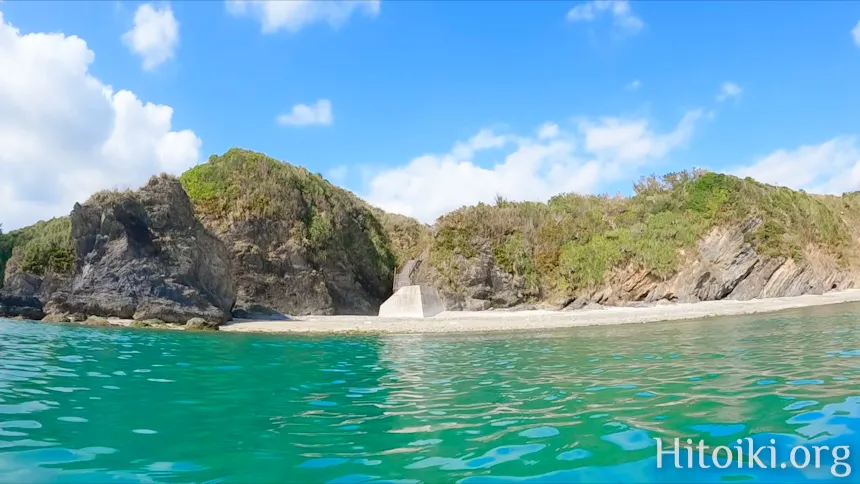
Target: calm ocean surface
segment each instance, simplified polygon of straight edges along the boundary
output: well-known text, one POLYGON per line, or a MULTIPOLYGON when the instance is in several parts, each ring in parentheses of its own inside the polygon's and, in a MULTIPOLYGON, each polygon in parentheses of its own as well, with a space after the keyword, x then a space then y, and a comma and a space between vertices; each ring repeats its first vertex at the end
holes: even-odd
POLYGON ((702 321, 582 328, 538 334, 350 337, 300 337, 277 335, 210 334, 95 328, 0 320, 0 482, 233 482, 422 483, 539 482, 716 482, 740 480, 860 482, 860 305, 846 305, 761 316, 702 321), (708 445, 729 445, 746 436, 765 444, 772 438, 783 462, 792 444, 851 445, 851 476, 834 479, 828 469, 678 469, 656 467, 654 437, 705 439, 708 445))

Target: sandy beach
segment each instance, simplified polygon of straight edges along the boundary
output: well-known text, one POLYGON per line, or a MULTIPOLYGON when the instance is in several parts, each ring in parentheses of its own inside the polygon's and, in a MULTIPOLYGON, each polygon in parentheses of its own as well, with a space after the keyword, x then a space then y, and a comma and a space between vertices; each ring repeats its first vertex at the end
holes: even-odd
POLYGON ((457 311, 447 311, 431 318, 383 318, 372 316, 304 316, 286 320, 236 320, 221 326, 220 331, 282 333, 352 333, 357 332, 380 333, 431 333, 484 332, 522 330, 539 330, 598 325, 609 325, 697 319, 710 317, 757 314, 800 308, 854 302, 860 301, 860 289, 828 292, 822 295, 809 295, 741 301, 725 300, 678 304, 667 303, 649 307, 610 307, 602 309, 568 311, 528 310, 521 311, 497 310, 475 312, 457 311))

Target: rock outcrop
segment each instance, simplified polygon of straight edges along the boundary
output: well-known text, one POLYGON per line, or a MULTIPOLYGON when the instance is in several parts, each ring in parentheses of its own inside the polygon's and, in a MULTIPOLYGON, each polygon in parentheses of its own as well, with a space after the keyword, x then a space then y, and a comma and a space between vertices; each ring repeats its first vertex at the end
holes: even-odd
POLYGON ((237 289, 237 310, 257 314, 265 307, 288 315, 372 314, 381 302, 382 296, 370 293, 362 286, 350 266, 336 261, 320 260, 309 250, 294 240, 290 232, 291 223, 261 223, 253 221, 237 221, 220 234, 231 255, 237 289))
POLYGON ((40 320, 44 317, 43 306, 40 300, 31 296, 18 296, 11 294, 0 293, 0 318, 17 318, 33 320, 40 320))
POLYGON ((395 261, 384 230, 368 206, 351 193, 328 183, 321 176, 248 150, 232 149, 221 156, 214 156, 182 175, 181 180, 204 224, 226 244, 231 258, 237 289, 237 314, 244 315, 275 311, 288 315, 329 314, 376 314, 380 305, 390 294, 395 261))
MULTIPOLYGON (((458 290, 444 289, 440 291, 447 310, 479 310, 523 307, 553 309, 576 309, 609 306, 632 306, 653 304, 661 301, 690 302, 725 299, 742 300, 824 293, 828 291, 860 287, 860 267, 841 265, 833 258, 811 247, 804 252, 800 261, 784 257, 770 257, 759 254, 747 238, 763 221, 754 218, 739 226, 715 228, 697 244, 696 251, 689 255, 679 271, 669 278, 663 278, 639 266, 633 265, 612 272, 603 285, 566 296, 542 298, 529 289, 523 278, 514 276, 499 267, 489 251, 481 251, 473 259, 455 255, 454 261, 461 276, 457 281, 458 290), (526 301, 539 301, 531 305, 526 301)), ((425 284, 440 280, 431 265, 423 264, 418 280, 425 284)))
POLYGON ((698 243, 697 253, 676 275, 664 281, 642 269, 632 268, 616 273, 605 287, 586 296, 585 301, 607 305, 622 305, 632 302, 656 302, 661 300, 688 302, 725 299, 742 300, 824 293, 831 290, 853 288, 860 282, 860 268, 839 266, 833 258, 819 253, 813 247, 807 250, 800 261, 783 257, 776 258, 760 255, 745 238, 763 222, 758 219, 751 219, 739 227, 717 228, 698 243))
MULTIPOLYGON (((512 275, 497 265, 491 250, 487 247, 480 247, 476 256, 472 258, 467 258, 461 255, 454 255, 452 267, 460 276, 456 281, 456 288, 442 286, 437 288, 447 310, 481 311, 491 308, 507 308, 517 306, 538 295, 529 289, 523 278, 512 275)), ((435 268, 429 264, 420 264, 417 273, 414 277, 417 284, 438 286, 439 277, 435 268)))
POLYGON ((193 317, 217 324, 229 320, 235 300, 235 290, 229 256, 222 242, 206 231, 195 218, 192 205, 178 180, 163 175, 151 179, 147 185, 135 192, 100 192, 83 205, 76 204, 71 214, 71 240, 76 258, 74 272, 68 284, 52 293, 44 309, 47 314, 79 314, 85 316, 117 317, 139 320, 157 319, 171 323, 184 323, 193 317))

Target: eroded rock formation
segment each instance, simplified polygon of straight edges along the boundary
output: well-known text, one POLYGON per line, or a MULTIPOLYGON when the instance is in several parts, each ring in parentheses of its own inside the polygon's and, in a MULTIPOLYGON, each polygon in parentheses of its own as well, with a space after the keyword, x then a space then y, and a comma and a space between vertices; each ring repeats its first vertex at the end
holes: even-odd
POLYGON ((184 323, 193 318, 200 318, 218 324, 229 319, 235 300, 235 290, 229 257, 223 243, 207 232, 195 218, 191 203, 178 180, 165 176, 151 178, 147 185, 135 192, 104 192, 97 194, 83 205, 76 204, 71 214, 71 239, 76 259, 74 272, 68 284, 52 292, 44 312, 55 315, 71 314, 144 320, 155 319, 172 323, 184 323))

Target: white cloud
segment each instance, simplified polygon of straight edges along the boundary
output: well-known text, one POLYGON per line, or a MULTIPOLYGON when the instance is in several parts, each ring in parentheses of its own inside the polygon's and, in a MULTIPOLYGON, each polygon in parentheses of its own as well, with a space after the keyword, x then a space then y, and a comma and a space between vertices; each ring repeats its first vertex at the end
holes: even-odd
POLYGON ((75 201, 83 201, 95 191, 106 188, 139 186, 152 175, 163 171, 176 174, 193 165, 199 158, 201 141, 191 130, 172 131, 171 120, 173 112, 172 107, 141 102, 132 92, 121 90, 116 92, 87 71, 95 56, 80 37, 54 33, 32 33, 24 35, 4 20, 0 11, 0 87, 0 221, 6 229, 14 229, 41 219, 68 214, 75 201))
POLYGON ((174 16, 171 8, 168 4, 158 9, 151 4, 147 3, 137 8, 134 17, 134 27, 122 36, 123 43, 134 53, 140 56, 143 60, 143 66, 144 70, 150 70, 173 58, 179 41, 179 25, 174 16))
POLYGON ((639 80, 634 80, 627 85, 626 84, 625 89, 632 91, 638 90, 641 86, 641 81, 639 80))
POLYGON ((700 109, 686 113, 673 131, 662 135, 654 133, 650 128, 648 121, 643 119, 631 120, 610 117, 601 119, 597 121, 584 120, 579 123, 579 130, 583 134, 586 150, 605 159, 613 159, 625 161, 644 160, 663 157, 670 151, 684 144, 691 137, 696 123, 704 115, 700 109))
POLYGON ((717 101, 722 102, 731 99, 737 99, 741 96, 742 92, 742 88, 737 84, 732 82, 727 81, 722 83, 720 90, 717 96, 717 101))
POLYGON ((611 15, 614 25, 623 32, 631 35, 640 32, 644 26, 644 22, 634 14, 628 0, 593 0, 578 5, 567 12, 567 20, 574 22, 590 22, 595 20, 602 15, 611 15))
POLYGON ((507 141, 505 137, 497 135, 491 130, 487 129, 482 129, 474 136, 466 142, 459 142, 455 144, 452 150, 452 154, 459 159, 471 159, 475 152, 483 150, 502 147, 507 141))
POLYGON ((729 170, 730 173, 743 177, 749 176, 759 181, 775 185, 785 186, 795 189, 804 189, 813 193, 839 194, 846 191, 860 190, 860 147, 855 136, 839 136, 818 145, 804 145, 791 150, 781 149, 755 161, 747 166, 740 166, 729 170))
POLYGON ((851 32, 855 45, 856 45, 860 48, 860 21, 858 21, 858 22, 852 30, 851 32))
POLYGON ((539 127, 535 137, 496 134, 490 130, 482 130, 467 142, 457 143, 449 153, 422 155, 404 166, 382 171, 370 180, 365 197, 369 202, 386 210, 415 217, 424 222, 432 223, 438 216, 465 205, 472 205, 481 202, 491 203, 497 194, 512 200, 531 200, 544 201, 558 193, 573 192, 586 193, 598 190, 601 183, 628 177, 630 169, 666 156, 670 151, 684 145, 692 135, 695 122, 703 116, 699 110, 686 114, 673 131, 663 134, 654 133, 648 121, 639 119, 604 118, 580 121, 573 132, 562 131, 555 123, 547 123, 539 127), (488 167, 480 166, 474 162, 475 152, 490 149, 502 150, 494 164, 488 167))
POLYGON ((560 129, 558 125, 554 123, 548 122, 540 127, 538 131, 538 138, 543 140, 547 139, 551 139, 557 137, 560 129))
POLYGON ((250 16, 258 20, 261 24, 263 33, 273 33, 282 29, 292 33, 298 32, 304 27, 317 22, 326 22, 333 28, 339 28, 355 13, 361 12, 370 17, 378 15, 380 8, 380 0, 344 0, 340 1, 296 0, 279 1, 275 0, 227 0, 226 5, 228 12, 235 16, 250 16))
POLYGON ((289 114, 282 114, 277 117, 277 122, 282 125, 294 126, 317 125, 323 125, 327 126, 332 124, 333 118, 331 102, 325 98, 317 101, 314 105, 299 104, 294 106, 289 114))

